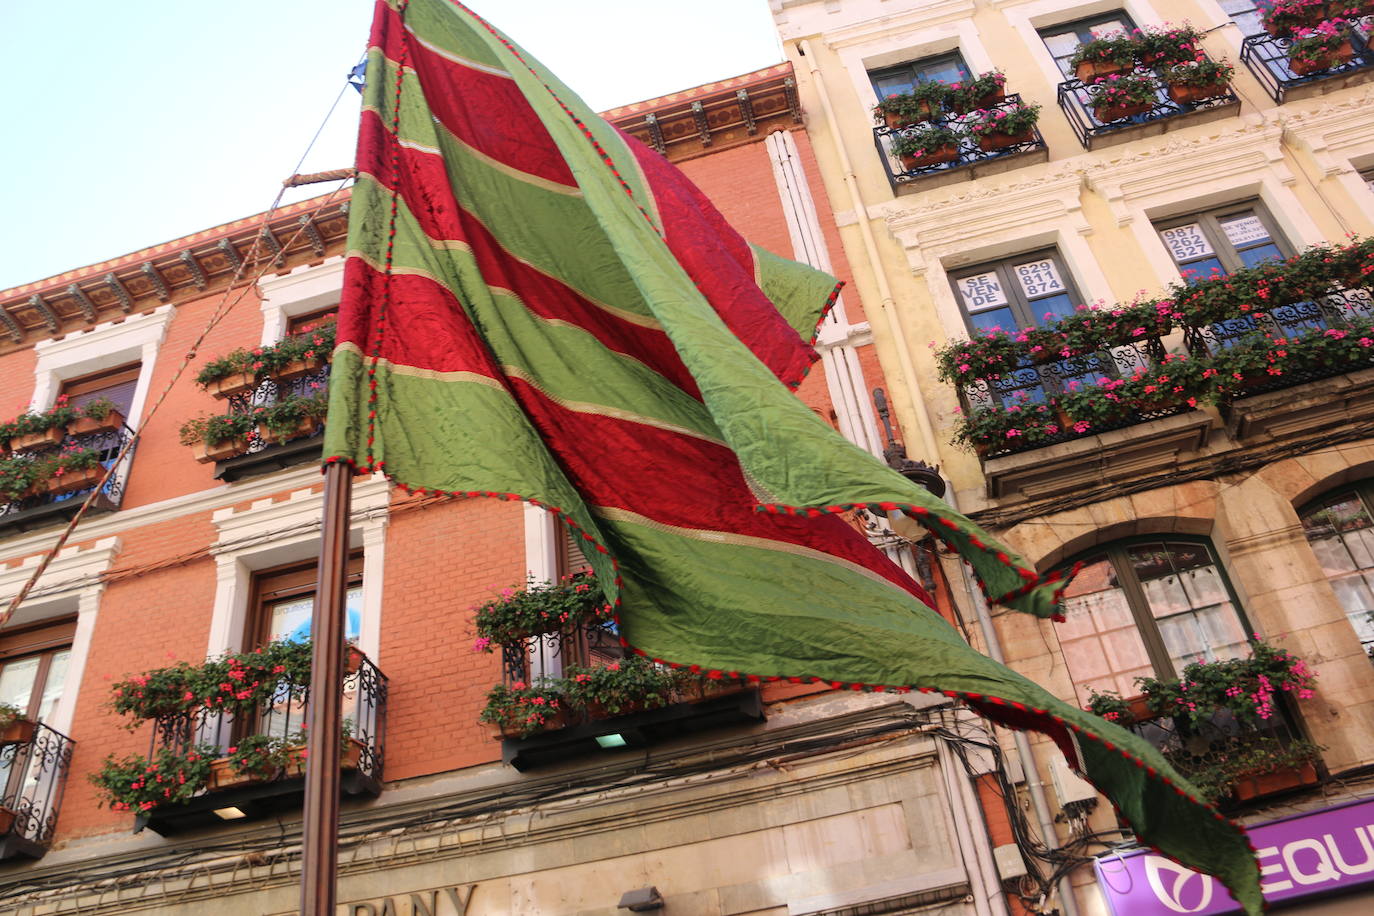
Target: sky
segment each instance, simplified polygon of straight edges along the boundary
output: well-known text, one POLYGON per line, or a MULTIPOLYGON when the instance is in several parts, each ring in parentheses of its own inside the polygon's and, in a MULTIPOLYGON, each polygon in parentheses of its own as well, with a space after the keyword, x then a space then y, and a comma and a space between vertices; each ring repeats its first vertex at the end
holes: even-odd
MULTIPOLYGON (((270 206, 284 178, 292 174, 352 166, 359 97, 344 81, 364 52, 373 7, 369 0, 237 0, 233 3, 72 0, 59 5, 0 0, 0 32, 9 36, 6 135, 1 145, 0 291, 260 212, 270 206)), ((677 5, 647 0, 469 0, 467 4, 532 53, 598 111, 751 71, 784 60, 765 0, 699 0, 677 5)), ((326 192, 329 184, 288 195, 287 201, 326 192)))

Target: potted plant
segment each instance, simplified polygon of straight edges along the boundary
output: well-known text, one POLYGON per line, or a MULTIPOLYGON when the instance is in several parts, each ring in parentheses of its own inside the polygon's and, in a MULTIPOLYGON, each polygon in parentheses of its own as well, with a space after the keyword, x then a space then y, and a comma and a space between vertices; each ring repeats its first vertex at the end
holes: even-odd
POLYGON ((0 459, 0 502, 16 502, 30 497, 45 489, 45 481, 42 463, 26 457, 17 456, 9 459, 0 459))
POLYGON ((990 151, 1027 142, 1033 139, 1033 131, 1040 112, 1040 105, 1027 106, 1019 103, 1012 107, 977 111, 969 121, 969 130, 977 139, 981 150, 990 151))
POLYGON ((1113 691, 1105 691, 1099 692, 1090 688, 1090 692, 1088 710, 1110 721, 1123 725, 1127 725, 1151 719, 1156 715, 1150 704, 1150 698, 1142 694, 1123 699, 1119 694, 1113 691))
POLYGON ((102 397, 93 399, 79 408, 77 417, 67 426, 68 435, 86 435, 116 431, 125 426, 125 419, 112 400, 102 397))
POLYGON ((1270 35, 1282 38, 1290 35, 1300 28, 1316 26, 1327 18, 1328 0, 1259 0, 1258 6, 1266 30, 1270 35))
POLYGON ((491 727, 503 737, 525 738, 538 733, 563 727, 567 721, 566 681, 562 679, 548 679, 532 684, 517 680, 513 685, 498 684, 488 692, 486 704, 479 715, 479 721, 491 727))
POLYGON ((266 781, 299 775, 303 772, 306 758, 306 735, 304 731, 298 731, 293 734, 282 736, 259 734, 246 736, 225 749, 227 754, 212 761, 207 786, 210 790, 223 789, 245 783, 266 781))
POLYGON ((908 92, 889 95, 880 101, 874 109, 875 118, 885 123, 889 128, 896 129, 937 118, 949 97, 949 87, 940 81, 916 83, 908 92))
POLYGON ((1233 772, 1234 797, 1242 801, 1316 784, 1318 780, 1316 766, 1322 748, 1310 742, 1301 740, 1284 743, 1268 737, 1252 739, 1244 750, 1229 761, 1229 767, 1233 772))
POLYGON ((54 495, 77 491, 97 485, 104 476, 106 469, 101 463, 100 458, 101 452, 95 449, 70 446, 63 449, 57 457, 46 462, 44 472, 48 492, 54 495))
POLYGON ((1180 27, 1164 28, 1148 27, 1138 33, 1139 54, 1138 61, 1144 67, 1170 66, 1202 58, 1197 46, 1203 34, 1188 24, 1180 27))
POLYGON ((892 154, 900 159, 905 172, 937 164, 952 162, 959 158, 959 135, 949 128, 932 124, 925 124, 904 132, 893 140, 891 148, 892 154))
POLYGON ((76 410, 68 405, 66 395, 58 396, 54 407, 38 413, 26 413, 12 420, 12 429, 9 435, 10 449, 15 452, 58 445, 66 435, 66 428, 77 416, 76 410))
POLYGON ((1294 31, 1295 37, 1287 51, 1290 69, 1298 76, 1305 76, 1340 66, 1353 58, 1354 51, 1347 31, 1331 22, 1323 22, 1311 29, 1298 28, 1294 31))
POLYGON ((740 692, 750 687, 749 680, 739 676, 732 676, 719 672, 695 672, 683 667, 675 672, 674 691, 677 699, 684 702, 696 702, 713 697, 740 692))
POLYGON ((497 597, 471 609, 475 614, 475 627, 478 638, 474 648, 479 651, 491 651, 494 645, 514 644, 534 635, 566 631, 611 620, 611 609, 592 574, 576 573, 562 578, 557 582, 538 582, 531 577, 523 588, 509 587, 502 589, 497 597))
POLYGON ((272 347, 264 350, 264 361, 271 376, 280 382, 287 382, 321 370, 330 358, 335 342, 336 324, 331 321, 316 328, 310 329, 289 337, 272 347))
POLYGON ((179 440, 181 444, 197 450, 196 460, 203 463, 220 461, 245 453, 248 448, 247 434, 257 425, 253 415, 244 413, 230 413, 218 415, 202 416, 187 421, 181 426, 179 440))
POLYGON ((1224 62, 1217 62, 1206 58, 1175 64, 1162 72, 1170 99, 1177 104, 1193 104, 1225 93, 1233 75, 1235 69, 1224 62))
POLYGON ((676 678, 672 670, 656 664, 641 656, 630 656, 604 665, 585 667, 573 666, 565 672, 567 683, 567 698, 572 707, 593 719, 613 717, 667 705, 673 698, 676 678))
POLYGON ((210 763, 217 753, 214 747, 202 746, 183 751, 171 746, 164 746, 155 753, 151 759, 142 755, 130 755, 118 760, 112 755, 106 757, 99 770, 90 776, 90 780, 97 788, 102 801, 115 811, 133 811, 142 815, 161 805, 184 803, 204 791, 210 771, 210 763))
POLYGON ((252 416, 261 437, 266 440, 278 443, 282 443, 295 438, 312 435, 320 428, 328 408, 327 397, 322 392, 307 396, 288 396, 269 406, 255 407, 252 416))
POLYGON ((1086 84, 1116 74, 1122 74, 1131 71, 1140 52, 1140 42, 1120 32, 1091 40, 1078 46, 1069 61, 1076 78, 1086 84))
POLYGON ((956 441, 971 446, 980 457, 1019 451, 1049 443, 1066 432, 1050 404, 1022 402, 976 409, 961 417, 955 424, 954 437, 956 441))
POLYGON ((262 347, 252 351, 242 348, 238 348, 223 356, 210 361, 195 376, 195 383, 218 399, 227 398, 250 391, 256 387, 260 374, 266 366, 261 359, 262 347))
POLYGON ((995 70, 984 73, 965 82, 955 83, 949 86, 948 104, 951 110, 958 114, 966 114, 972 111, 991 108, 1001 103, 1005 98, 1005 75, 999 71, 995 70))
POLYGON ((26 743, 32 740, 36 726, 35 722, 29 719, 25 711, 14 705, 6 703, 0 703, 0 746, 26 743))
POLYGON ((1099 80, 1095 87, 1090 101, 1095 119, 1103 124, 1128 118, 1148 111, 1157 104, 1159 87, 1155 78, 1146 74, 1111 75, 1099 80))

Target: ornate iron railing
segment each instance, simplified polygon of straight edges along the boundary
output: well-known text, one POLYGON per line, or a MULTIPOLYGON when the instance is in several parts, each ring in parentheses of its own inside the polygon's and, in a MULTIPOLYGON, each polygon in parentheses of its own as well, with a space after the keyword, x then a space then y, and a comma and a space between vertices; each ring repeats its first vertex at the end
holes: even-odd
POLYGON ((516 682, 532 683, 543 677, 559 677, 566 665, 590 665, 623 657, 624 653, 614 621, 589 622, 579 627, 572 627, 559 631, 533 635, 517 641, 501 644, 503 681, 509 685, 516 682))
POLYGON ((1238 105, 1238 99, 1229 87, 1219 95, 1193 102, 1174 102, 1163 85, 1157 93, 1154 102, 1143 110, 1125 117, 1109 120, 1100 120, 1095 103, 1107 84, 1087 84, 1077 79, 1071 79, 1058 84, 1057 101, 1081 145, 1086 149, 1092 149, 1094 140, 1108 134, 1196 112, 1238 105))
MULTIPOLYGON (((252 390, 227 398, 227 413, 251 414, 260 408, 269 407, 287 398, 300 396, 309 397, 323 390, 329 378, 330 367, 327 362, 320 370, 286 381, 282 381, 269 377, 264 379, 252 390)), ((254 428, 248 435, 248 455, 259 452, 272 444, 254 428)))
MULTIPOLYGON (((77 435, 68 434, 59 442, 26 451, 14 457, 20 460, 44 461, 62 451, 76 449, 94 449, 99 453, 101 469, 108 468, 134 433, 127 425, 121 425, 118 429, 77 435)), ((42 507, 70 502, 74 508, 80 505, 95 487, 94 483, 79 489, 58 493, 46 492, 38 493, 5 503, 0 502, 0 526, 4 525, 7 519, 42 507)), ((101 489, 99 504, 95 508, 108 510, 118 508, 122 498, 127 470, 133 461, 134 448, 130 450, 123 463, 123 469, 110 477, 101 489)))
MULTIPOLYGON (((192 714, 155 719, 150 749, 152 753, 169 746, 179 752, 207 746, 224 753, 238 741, 250 735, 263 735, 287 740, 302 733, 306 723, 311 686, 287 678, 280 680, 269 700, 247 713, 239 715, 203 708, 192 714)), ((346 737, 358 747, 358 771, 380 782, 384 760, 388 679, 369 659, 358 653, 356 667, 351 665, 343 680, 343 719, 346 737)))
MULTIPOLYGON (((906 169, 901 162, 891 151, 892 143, 900 137, 913 131, 915 127, 895 128, 880 126, 873 128, 874 143, 890 183, 894 189, 932 175, 951 172, 969 168, 994 159, 1045 148, 1044 140, 1037 128, 1032 128, 1026 140, 996 149, 986 150, 981 148, 979 140, 968 127, 973 115, 948 113, 929 122, 953 130, 959 137, 957 158, 949 162, 937 163, 906 169)), ((1008 94, 1003 101, 987 110, 1013 110, 1021 104, 1020 94, 1008 94)))
POLYGON ((1295 71, 1289 58, 1289 52, 1293 39, 1285 37, 1277 37, 1263 33, 1243 39, 1240 58, 1276 103, 1283 103, 1289 91, 1297 87, 1351 74, 1374 66, 1374 51, 1370 45, 1370 35, 1374 28, 1374 17, 1366 17, 1359 28, 1348 30, 1353 56, 1329 68, 1301 74, 1295 71))
POLYGON ((8 848, 7 838, 20 838, 30 848, 17 850, 32 855, 35 848, 46 848, 51 841, 59 811, 75 741, 40 722, 36 724, 33 737, 29 741, 0 747, 0 823, 9 822, 8 829, 0 829, 0 848, 8 848))

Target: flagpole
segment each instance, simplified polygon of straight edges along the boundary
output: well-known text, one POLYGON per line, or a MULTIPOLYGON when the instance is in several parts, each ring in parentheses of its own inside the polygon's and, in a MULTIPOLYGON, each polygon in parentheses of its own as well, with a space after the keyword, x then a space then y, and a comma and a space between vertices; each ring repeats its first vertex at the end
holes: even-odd
POLYGON ((339 800, 344 624, 346 612, 348 534, 351 505, 352 469, 345 462, 332 462, 325 471, 322 537, 317 576, 318 588, 312 614, 312 656, 303 824, 300 916, 334 916, 339 800))

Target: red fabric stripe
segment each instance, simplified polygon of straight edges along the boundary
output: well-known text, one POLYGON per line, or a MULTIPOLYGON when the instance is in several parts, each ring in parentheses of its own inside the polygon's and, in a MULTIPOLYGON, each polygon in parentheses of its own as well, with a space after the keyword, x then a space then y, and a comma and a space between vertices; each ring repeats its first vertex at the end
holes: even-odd
POLYGON ((838 515, 815 518, 757 513, 738 461, 729 449, 686 435, 614 418, 568 411, 516 377, 509 379, 510 387, 573 483, 589 504, 626 509, 666 525, 727 532, 813 548, 871 570, 929 605, 931 601, 922 588, 838 515), (574 430, 577 442, 568 444, 570 430, 574 430))
POLYGON ((794 330, 755 283, 753 254, 747 242, 725 219, 710 200, 673 165, 632 136, 620 132, 641 167, 656 202, 663 236, 671 251, 731 331, 780 379, 786 381, 801 377, 818 357, 814 349, 794 330))
MULTIPOLYGON (((538 177, 575 187, 575 180, 563 156, 513 80, 450 61, 424 46, 413 35, 408 37, 411 64, 423 86, 461 86, 461 93, 430 92, 423 101, 444 127, 465 143, 496 160, 538 177), (483 112, 502 112, 499 118, 483 117, 483 112)), ((397 13, 379 1, 372 45, 378 47, 393 62, 401 59, 404 28, 397 13)))
MULTIPOLYGON (((700 399, 699 389, 665 333, 626 321, 602 309, 560 281, 509 256, 480 220, 463 208, 454 196, 441 157, 400 147, 401 172, 400 193, 421 228, 431 238, 467 242, 487 284, 515 291, 534 314, 575 324, 588 332, 607 348, 645 363, 692 397, 700 399)), ((364 112, 360 123, 359 165, 390 190, 390 158, 396 143, 375 112, 364 112)), ((422 368, 444 369, 439 363, 418 365, 422 368)))

